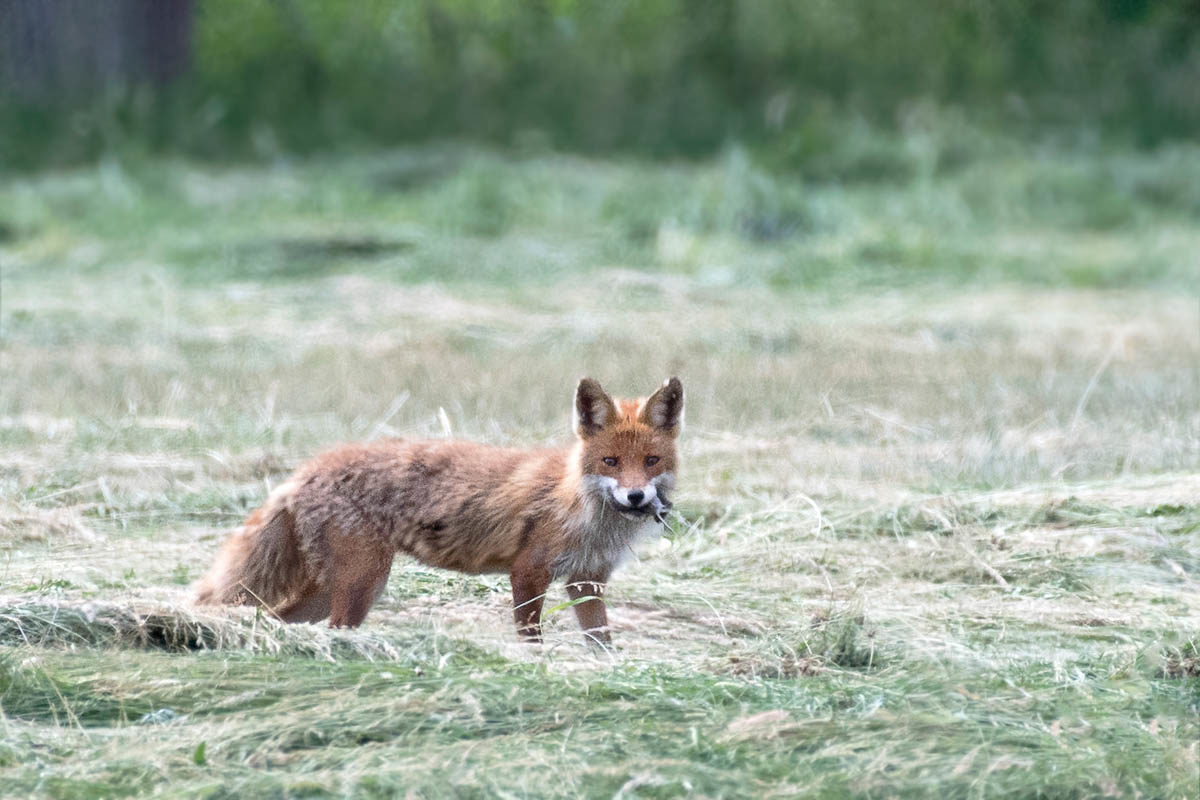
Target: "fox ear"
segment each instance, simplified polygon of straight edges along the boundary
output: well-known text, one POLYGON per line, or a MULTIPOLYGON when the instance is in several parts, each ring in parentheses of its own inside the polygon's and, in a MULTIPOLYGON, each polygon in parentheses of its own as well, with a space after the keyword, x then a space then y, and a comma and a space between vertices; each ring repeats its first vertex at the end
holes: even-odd
POLYGON ((682 428, 684 413, 684 394, 681 381, 675 376, 666 381, 659 389, 642 403, 638 410, 639 421, 654 428, 660 429, 676 437, 682 428))
POLYGON ((617 416, 616 408, 610 396, 606 393, 598 382, 593 379, 584 377, 578 384, 575 395, 573 422, 574 432, 581 438, 587 438, 599 432, 608 424, 615 420, 617 416))

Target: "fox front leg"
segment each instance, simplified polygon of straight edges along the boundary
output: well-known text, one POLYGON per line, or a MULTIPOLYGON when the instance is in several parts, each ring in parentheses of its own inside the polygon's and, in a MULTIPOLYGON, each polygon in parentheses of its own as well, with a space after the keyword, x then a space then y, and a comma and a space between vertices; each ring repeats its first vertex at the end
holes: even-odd
POLYGON ((601 580, 574 578, 567 583, 567 592, 587 641, 591 646, 611 647, 611 638, 603 596, 606 588, 605 582, 601 580))

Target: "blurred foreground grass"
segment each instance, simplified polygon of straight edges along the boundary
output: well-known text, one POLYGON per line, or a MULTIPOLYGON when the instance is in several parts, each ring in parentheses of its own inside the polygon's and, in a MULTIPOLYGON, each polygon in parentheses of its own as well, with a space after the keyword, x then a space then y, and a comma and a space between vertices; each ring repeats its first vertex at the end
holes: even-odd
POLYGON ((734 149, 707 163, 669 165, 541 156, 512 161, 488 152, 447 146, 254 169, 199 168, 180 162, 107 162, 93 169, 10 181, 0 188, 3 393, 0 399, 0 784, 10 796, 396 796, 705 796, 1186 797, 1196 789, 1200 731, 1200 561, 1200 312, 1196 294, 1200 232, 1200 150, 1179 147, 1149 155, 1005 151, 949 171, 910 141, 895 152, 911 169, 843 182, 789 179, 734 149), (587 372, 617 393, 642 392, 677 372, 690 392, 680 515, 669 535, 613 581, 616 653, 588 655, 572 621, 556 613, 544 651, 518 646, 510 630, 506 578, 454 576, 399 561, 386 596, 360 632, 345 633, 189 608, 186 585, 205 568, 221 536, 302 458, 340 439, 452 434, 511 444, 563 441, 574 380, 587 372))

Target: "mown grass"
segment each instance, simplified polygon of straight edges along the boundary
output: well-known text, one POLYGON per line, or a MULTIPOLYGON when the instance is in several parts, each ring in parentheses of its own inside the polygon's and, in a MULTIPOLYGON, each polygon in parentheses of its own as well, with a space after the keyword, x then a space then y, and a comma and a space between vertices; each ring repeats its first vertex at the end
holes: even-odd
POLYGON ((504 155, 446 146, 258 169, 205 169, 178 162, 133 162, 9 182, 0 188, 3 367, 0 420, 0 790, 10 796, 441 796, 1188 797, 1196 794, 1200 731, 1200 561, 1200 351, 1194 243, 1200 233, 1197 152, 1067 154, 1003 149, 951 169, 919 160, 900 178, 805 182, 733 148, 714 162, 666 165, 504 155), (453 434, 513 445, 563 441, 573 383, 587 372, 618 393, 644 391, 672 372, 683 375, 689 404, 678 518, 610 588, 616 651, 589 653, 565 608, 550 614, 545 648, 521 647, 510 629, 507 578, 452 575, 399 560, 386 594, 360 632, 280 625, 249 612, 193 609, 186 587, 208 564, 222 535, 305 456, 342 439, 453 434))

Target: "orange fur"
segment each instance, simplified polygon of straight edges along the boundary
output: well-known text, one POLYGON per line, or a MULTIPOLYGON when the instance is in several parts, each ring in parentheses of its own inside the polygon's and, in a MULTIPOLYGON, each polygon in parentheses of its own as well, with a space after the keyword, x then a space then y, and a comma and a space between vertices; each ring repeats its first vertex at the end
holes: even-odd
POLYGON ((508 572, 511 577, 517 630, 529 640, 540 640, 540 615, 545 592, 555 578, 565 578, 579 621, 592 641, 609 642, 602 594, 613 569, 670 505, 667 494, 673 488, 676 465, 675 443, 682 424, 683 390, 674 377, 648 399, 614 402, 593 379, 581 380, 575 398, 576 443, 570 448, 532 451, 498 448, 472 442, 395 440, 341 446, 302 465, 227 541, 209 573, 197 586, 197 603, 263 605, 282 620, 317 622, 328 617, 332 626, 358 626, 385 587, 395 552, 402 551, 429 565, 471 573, 508 572))

